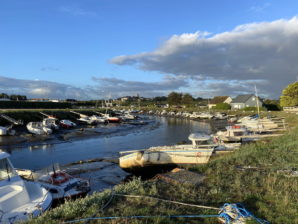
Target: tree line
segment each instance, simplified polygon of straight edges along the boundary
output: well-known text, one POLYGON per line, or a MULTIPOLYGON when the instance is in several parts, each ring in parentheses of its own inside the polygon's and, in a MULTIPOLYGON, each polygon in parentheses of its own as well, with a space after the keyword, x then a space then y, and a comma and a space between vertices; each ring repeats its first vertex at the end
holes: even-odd
POLYGON ((13 95, 15 94, 9 95, 5 93, 1 93, 0 95, 0 99, 9 99, 15 101, 20 101, 27 100, 27 96, 23 95, 13 95))

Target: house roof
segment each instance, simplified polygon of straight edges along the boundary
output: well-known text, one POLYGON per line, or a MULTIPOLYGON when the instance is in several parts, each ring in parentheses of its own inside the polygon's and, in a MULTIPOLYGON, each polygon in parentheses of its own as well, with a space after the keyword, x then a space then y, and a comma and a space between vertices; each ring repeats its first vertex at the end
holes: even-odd
POLYGON ((228 96, 215 96, 210 102, 209 104, 217 104, 222 103, 228 98, 230 97, 228 96))
POLYGON ((255 95, 252 94, 249 94, 245 95, 239 95, 234 99, 233 99, 232 103, 244 103, 248 100, 253 96, 255 95))

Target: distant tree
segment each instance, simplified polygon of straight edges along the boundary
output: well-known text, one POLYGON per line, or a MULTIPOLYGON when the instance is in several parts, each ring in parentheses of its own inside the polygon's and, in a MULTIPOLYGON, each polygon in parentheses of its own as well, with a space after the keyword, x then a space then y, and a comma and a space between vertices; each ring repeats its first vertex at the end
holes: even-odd
POLYGON ((9 98, 9 95, 5 94, 6 93, 1 93, 0 96, 0 98, 9 98))
POLYGON ((294 82, 294 83, 288 85, 282 92, 282 94, 280 98, 280 104, 282 107, 293 106, 298 106, 298 82, 294 82))
POLYGON ((220 103, 216 104, 217 105, 213 108, 215 109, 224 110, 230 110, 231 109, 231 105, 230 105, 226 103, 220 103))
POLYGON ((193 104, 194 99, 193 98, 190 94, 186 93, 187 94, 183 94, 181 100, 181 104, 188 106, 192 104, 193 104))
POLYGON ((267 109, 268 110, 273 111, 277 111, 281 110, 280 103, 280 101, 278 100, 265 99, 264 101, 263 99, 264 105, 267 109))
POLYGON ((182 94, 180 93, 175 92, 171 92, 168 96, 168 104, 171 105, 177 105, 181 104, 182 94))
POLYGON ((156 96, 158 97, 154 97, 153 100, 155 102, 166 102, 167 101, 167 97, 165 96, 156 96))

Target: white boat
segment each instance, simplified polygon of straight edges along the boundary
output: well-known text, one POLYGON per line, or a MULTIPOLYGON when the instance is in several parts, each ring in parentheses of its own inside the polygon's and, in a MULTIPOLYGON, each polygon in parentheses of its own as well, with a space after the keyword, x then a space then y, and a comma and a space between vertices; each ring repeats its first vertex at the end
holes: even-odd
MULTIPOLYGON (((216 151, 216 147, 220 146, 217 144, 210 144, 211 137, 208 135, 196 134, 192 134, 188 137, 192 142, 192 144, 184 145, 164 146, 152 147, 148 149, 143 150, 123 151, 119 153, 124 156, 119 157, 119 164, 121 168, 126 169, 130 169, 149 166, 170 165, 197 164, 204 164, 208 162, 212 154, 216 151)), ((217 150, 224 151, 232 151, 232 146, 229 148, 222 145, 217 150)), ((237 145, 239 148, 239 143, 237 145)))
POLYGON ((74 177, 61 170, 59 166, 56 164, 52 166, 38 171, 27 170, 23 169, 17 169, 18 174, 26 180, 35 181, 41 184, 41 186, 48 190, 51 193, 54 200, 59 201, 68 198, 68 199, 86 195, 90 190, 90 186, 89 181, 79 178, 74 177))
POLYGON ((67 128, 65 129, 69 128, 72 128, 77 126, 76 123, 73 122, 69 120, 60 120, 60 122, 59 123, 62 128, 67 128))
POLYGON ((93 120, 92 120, 88 117, 81 117, 77 119, 79 122, 86 123, 90 125, 96 124, 97 123, 93 120))
POLYGON ((93 115, 89 117, 90 120, 97 124, 109 123, 107 122, 109 122, 107 118, 98 116, 97 115, 93 115))
POLYGON ((6 127, 0 126, 0 136, 4 136, 8 135, 12 136, 10 135, 15 135, 16 133, 14 129, 12 129, 12 126, 6 127))
POLYGON ((28 131, 33 134, 40 135, 48 135, 52 133, 52 129, 44 126, 42 122, 29 122, 26 126, 28 131))
POLYGON ((9 154, 1 151, 0 154, 0 209, 1 213, 0 218, 0 223, 5 224, 11 224, 19 221, 23 221, 28 219, 32 217, 36 217, 45 211, 51 206, 52 202, 52 197, 50 193, 38 183, 31 182, 23 180, 16 172, 14 168, 9 159, 9 154))
POLYGON ((212 114, 205 112, 200 113, 198 116, 200 119, 212 119, 214 116, 212 114))
POLYGON ((47 128, 49 128, 53 130, 57 130, 59 129, 59 125, 56 123, 57 119, 53 117, 46 117, 48 118, 44 118, 42 122, 42 125, 47 128))

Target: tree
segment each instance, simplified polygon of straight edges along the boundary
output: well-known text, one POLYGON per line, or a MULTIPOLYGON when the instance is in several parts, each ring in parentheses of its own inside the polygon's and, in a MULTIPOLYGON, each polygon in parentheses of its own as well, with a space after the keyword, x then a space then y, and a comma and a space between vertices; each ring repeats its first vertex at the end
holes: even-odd
POLYGON ((168 96, 168 104, 171 105, 179 105, 181 103, 182 95, 181 93, 173 92, 171 92, 168 96))
POLYGON ((9 95, 5 94, 6 93, 1 93, 0 96, 0 98, 9 98, 9 95))
POLYGON ((189 105, 193 104, 193 100, 194 100, 192 96, 190 94, 186 93, 187 94, 183 94, 181 101, 182 104, 185 105, 189 106, 189 105))
POLYGON ((280 98, 280 104, 282 107, 293 106, 298 106, 298 82, 294 82, 294 83, 288 85, 282 92, 282 94, 280 98))

